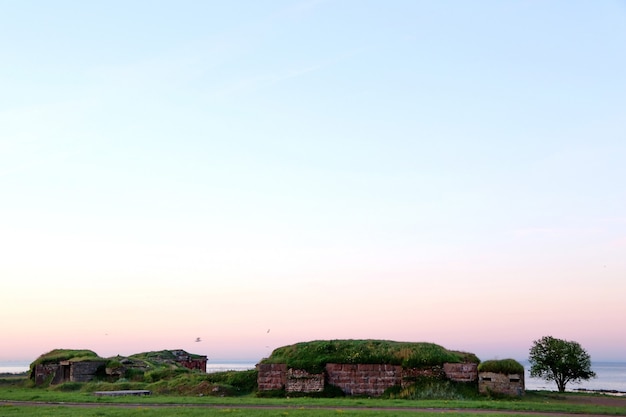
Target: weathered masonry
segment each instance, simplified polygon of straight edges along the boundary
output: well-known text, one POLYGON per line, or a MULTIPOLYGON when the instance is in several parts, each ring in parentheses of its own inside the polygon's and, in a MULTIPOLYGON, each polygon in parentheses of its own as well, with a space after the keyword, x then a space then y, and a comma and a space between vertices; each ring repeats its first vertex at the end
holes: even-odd
POLYGON ((104 371, 106 361, 102 360, 84 360, 80 361, 61 361, 57 363, 41 364, 34 365, 34 380, 36 385, 41 385, 48 381, 53 385, 65 382, 88 382, 93 380, 98 371, 104 371))
POLYGON ((517 396, 524 394, 525 387, 524 382, 524 374, 508 374, 489 372, 479 372, 479 382, 478 380, 479 393, 483 394, 496 393, 517 396))
POLYGON ((257 365, 258 375, 258 391, 280 390, 284 389, 287 393, 292 392, 307 393, 322 392, 327 384, 338 387, 347 395, 360 395, 379 396, 387 389, 394 386, 406 387, 420 377, 426 376, 433 377, 443 377, 453 381, 466 382, 476 381, 478 377, 477 364, 473 363, 447 363, 442 367, 432 367, 423 369, 411 368, 404 368, 398 365, 382 364, 338 364, 328 363, 322 373, 309 373, 303 370, 287 368, 286 364, 261 364, 257 365))
POLYGON ((206 356, 200 355, 193 355, 183 350, 179 349, 171 351, 176 358, 176 362, 181 365, 189 369, 194 370, 198 370, 204 372, 206 372, 208 358, 206 356))
MULTIPOLYGON (((50 384, 54 385, 69 382, 89 382, 96 378, 121 378, 129 368, 143 372, 149 370, 149 365, 142 361, 130 358, 115 358, 119 364, 114 368, 107 368, 109 360, 97 357, 98 358, 86 358, 63 360, 55 360, 51 362, 38 363, 33 366, 31 376, 36 385, 50 384)), ((162 351, 163 355, 155 359, 164 366, 174 366, 178 365, 189 369, 206 372, 207 356, 191 354, 181 349, 170 351, 162 351)))

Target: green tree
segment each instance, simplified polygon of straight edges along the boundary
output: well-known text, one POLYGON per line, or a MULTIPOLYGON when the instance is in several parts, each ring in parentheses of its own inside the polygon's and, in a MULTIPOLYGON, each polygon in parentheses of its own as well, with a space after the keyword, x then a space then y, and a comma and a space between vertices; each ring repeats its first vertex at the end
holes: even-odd
POLYGON ((570 382, 579 382, 582 380, 588 380, 595 377, 595 373, 591 369, 591 361, 590 356, 577 342, 558 339, 551 336, 544 336, 541 339, 534 341, 529 353, 530 371, 530 377, 538 377, 546 380, 555 382, 559 392, 564 392, 567 384, 570 382))

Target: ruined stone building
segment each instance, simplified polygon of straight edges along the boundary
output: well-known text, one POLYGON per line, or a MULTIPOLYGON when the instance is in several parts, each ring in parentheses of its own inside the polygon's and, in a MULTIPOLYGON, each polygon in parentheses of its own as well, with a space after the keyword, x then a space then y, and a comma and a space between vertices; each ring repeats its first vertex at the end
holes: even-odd
POLYGON ((292 392, 307 393, 322 392, 327 384, 338 387, 347 395, 357 395, 380 396, 387 389, 394 386, 406 387, 413 383, 418 377, 426 376, 431 377, 442 377, 453 381, 466 382, 474 382, 478 379, 477 364, 473 363, 447 363, 440 367, 432 367, 423 369, 411 368, 404 368, 400 365, 380 364, 339 364, 327 363, 323 372, 319 373, 309 373, 303 370, 289 368, 284 364, 257 364, 258 376, 258 391, 280 390, 284 389, 288 393, 292 392))

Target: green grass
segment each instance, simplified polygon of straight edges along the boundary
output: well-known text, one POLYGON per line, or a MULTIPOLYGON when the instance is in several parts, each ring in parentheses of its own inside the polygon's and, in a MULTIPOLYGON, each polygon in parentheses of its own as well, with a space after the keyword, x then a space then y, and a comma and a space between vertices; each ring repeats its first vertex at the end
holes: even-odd
POLYGON ((96 391, 135 390, 149 390, 158 395, 169 395, 178 397, 191 396, 240 396, 250 394, 256 390, 257 370, 216 372, 208 374, 196 371, 176 369, 162 369, 149 373, 137 380, 121 379, 115 382, 101 381, 94 381, 86 383, 68 382, 57 385, 34 387, 31 381, 25 376, 0 378, 0 393, 20 393, 27 401, 33 397, 47 401, 60 393, 77 396, 81 402, 85 396, 92 397, 92 393, 96 391))
POLYGON ((176 406, 176 415, 214 415, 219 409, 223 413, 244 409, 243 413, 250 416, 281 415, 318 415, 322 416, 337 415, 328 410, 320 410, 326 408, 353 413, 351 409, 358 408, 359 415, 404 415, 408 411, 415 408, 426 409, 447 409, 464 410, 475 409, 488 411, 529 411, 551 413, 600 414, 611 415, 626 415, 626 398, 622 407, 613 407, 577 404, 572 404, 567 400, 584 394, 570 393, 564 394, 540 392, 529 392, 521 398, 498 398, 480 397, 461 399, 411 399, 353 398, 349 397, 339 398, 258 398, 252 395, 229 397, 154 394, 146 397, 96 397, 91 392, 77 391, 57 391, 49 389, 0 386, 0 400, 24 401, 28 402, 49 403, 36 406, 36 413, 31 405, 23 407, 0 405, 0 416, 21 415, 54 415, 82 416, 98 415, 93 408, 80 408, 81 414, 77 410, 59 408, 59 403, 81 403, 98 404, 100 412, 106 412, 105 416, 127 415, 128 410, 113 408, 109 406, 124 404, 132 404, 135 408, 136 415, 164 415, 162 411, 149 408, 153 404, 176 406), (293 414, 297 409, 315 409, 318 414, 293 414), (244 407, 284 407, 288 409, 274 410, 265 410, 249 409, 244 407), (370 414, 369 410, 380 407, 388 410, 370 414), (184 406, 205 406, 199 410, 193 409, 188 411, 184 406), (190 414, 179 414, 183 411, 190 414))
POLYGON ((414 400, 473 400, 482 398, 478 392, 477 382, 457 382, 434 377, 420 377, 412 384, 404 388, 398 386, 392 387, 384 392, 383 398, 393 399, 414 400))
POLYGON ((520 363, 513 359, 504 359, 500 360, 490 360, 483 362, 478 365, 478 372, 489 372, 507 374, 524 374, 524 367, 520 363))
MULTIPOLYGON (((36 408, 36 415, 44 417, 126 417, 131 416, 154 417, 162 417, 174 415, 184 417, 225 417, 229 416, 236 417, 326 417, 380 417, 409 416, 413 414, 407 410, 396 410, 346 409, 342 408, 326 409, 297 408, 277 409, 257 409, 230 407, 204 408, 192 408, 184 407, 150 408, 146 407, 120 408, 107 407, 89 408, 75 408, 63 406, 43 406, 36 408)), ((3 417, 32 416, 34 409, 27 407, 0 406, 0 413, 3 417)), ((440 417, 442 412, 430 411, 428 412, 419 412, 421 417, 440 417)), ((457 412, 454 416, 463 417, 480 417, 481 414, 457 412)), ((489 417, 513 417, 509 414, 489 413, 489 417)))
POLYGON ((626 416, 626 397, 620 407, 612 407, 571 403, 570 399, 590 395, 581 393, 528 392, 522 397, 509 398, 481 396, 477 394, 475 385, 431 378, 418 379, 414 388, 389 390, 386 398, 358 398, 354 397, 324 398, 293 397, 289 398, 257 398, 254 392, 257 374, 255 370, 206 374, 197 372, 185 373, 152 383, 144 382, 121 381, 115 382, 67 383, 45 388, 41 387, 31 387, 26 376, 0 379, 0 417, 33 415, 44 416, 118 416, 137 415, 148 416, 179 415, 184 416, 243 415, 255 417, 274 416, 335 416, 339 415, 384 416, 408 415, 410 411, 419 408, 422 415, 429 416, 451 410, 458 415, 477 415, 468 411, 474 409, 489 411, 489 416, 498 416, 497 411, 618 415, 626 416), (154 395, 143 397, 97 397, 93 395, 93 390, 150 389, 154 395), (22 401, 38 404, 26 406, 11 406, 1 401, 22 401), (88 407, 71 408, 62 405, 69 403, 91 404, 96 408, 88 407), (132 408, 118 408, 121 404, 132 408))
POLYGON ((55 349, 51 351, 41 355, 31 364, 31 369, 33 369, 34 365, 41 364, 57 363, 62 361, 73 360, 84 360, 89 359, 93 360, 102 359, 94 352, 90 350, 83 350, 61 349, 55 349))
POLYGON ((21 416, 89 417, 94 416, 156 416, 232 416, 266 417, 273 416, 298 417, 363 416, 374 417, 407 416, 415 413, 415 408, 421 408, 419 416, 428 417, 441 416, 442 413, 453 414, 460 417, 471 416, 478 417, 483 415, 492 417, 513 416, 505 411, 520 412, 529 411, 589 414, 625 415, 626 409, 612 410, 602 407, 593 407, 585 409, 559 404, 558 407, 546 408, 530 401, 523 401, 519 403, 499 402, 499 408, 488 407, 480 402, 464 402, 465 407, 460 407, 458 402, 440 402, 388 401, 381 403, 377 400, 344 400, 338 401, 302 399, 298 401, 283 400, 279 403, 257 399, 247 404, 242 401, 238 403, 223 403, 205 402, 200 405, 179 404, 156 407, 151 406, 148 402, 136 401, 125 408, 108 404, 100 404, 96 407, 70 407, 62 405, 14 406, 8 405, 0 405, 0 415, 4 417, 21 416), (485 410, 485 413, 470 411, 470 408, 485 410), (502 410, 500 414, 491 410, 502 410))
POLYGON ((278 348, 272 352, 269 358, 264 359, 261 363, 284 363, 290 368, 306 370, 313 373, 318 373, 322 371, 327 363, 358 364, 385 364, 400 365, 404 367, 419 368, 443 365, 445 363, 471 362, 478 363, 479 359, 474 354, 448 350, 438 345, 431 343, 400 342, 381 340, 317 340, 319 341, 304 342, 278 348))

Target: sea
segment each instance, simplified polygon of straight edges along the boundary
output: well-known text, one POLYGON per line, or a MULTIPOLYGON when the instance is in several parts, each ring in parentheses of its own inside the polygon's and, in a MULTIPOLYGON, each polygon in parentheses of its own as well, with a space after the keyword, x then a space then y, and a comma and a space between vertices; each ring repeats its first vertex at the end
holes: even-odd
MULTIPOLYGON (((626 394, 626 362, 592 362, 592 369, 596 374, 596 378, 578 383, 569 383, 566 390, 572 392, 585 391, 602 391, 626 394)), ((214 363, 209 361, 207 365, 207 373, 221 372, 226 371, 241 371, 255 368, 256 362, 242 361, 218 362, 214 363)), ((521 362, 525 369, 525 386, 526 390, 536 391, 540 390, 551 391, 557 391, 555 383, 536 378, 531 378, 529 374, 530 365, 526 362, 521 362)), ((28 372, 30 363, 26 362, 13 361, 5 362, 0 362, 0 374, 9 373, 19 373, 28 372)))
MULTIPOLYGON (((566 391, 574 392, 577 391, 601 391, 614 392, 626 394, 626 362, 592 362, 592 371, 596 372, 596 377, 587 381, 582 381, 579 383, 568 383, 566 386, 566 391)), ((531 378, 529 373, 530 369, 530 365, 526 362, 521 362, 525 369, 525 389, 535 391, 539 390, 554 391, 558 391, 554 382, 536 378, 531 378)))

